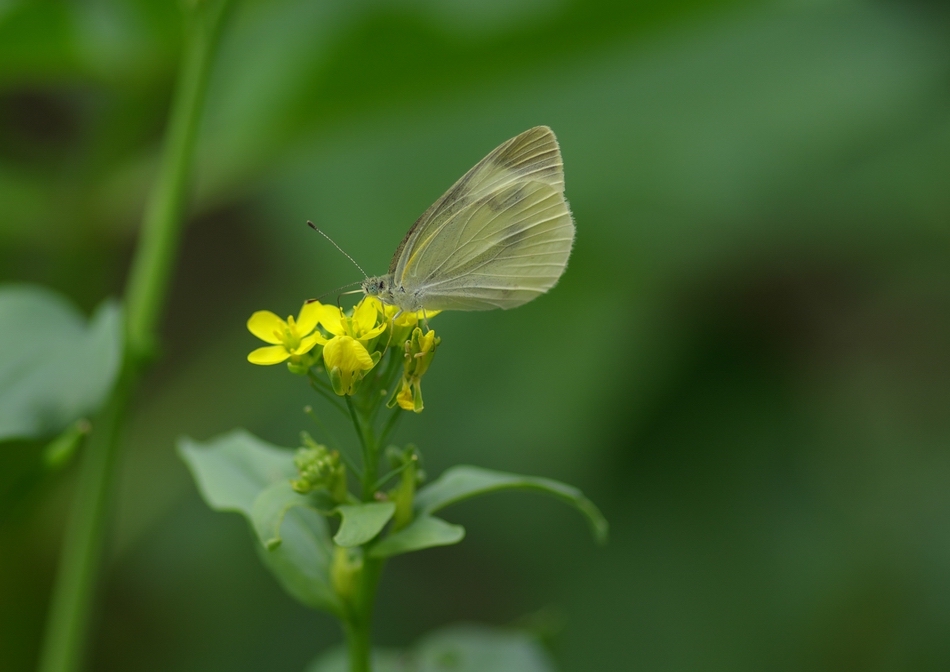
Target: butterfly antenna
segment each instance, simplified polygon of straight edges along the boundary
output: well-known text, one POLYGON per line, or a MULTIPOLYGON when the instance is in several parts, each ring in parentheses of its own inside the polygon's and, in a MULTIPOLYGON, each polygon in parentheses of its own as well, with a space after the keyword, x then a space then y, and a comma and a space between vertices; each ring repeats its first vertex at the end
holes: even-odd
MULTIPOLYGON (((361 284, 363 281, 356 281, 358 282, 349 283, 345 285, 325 293, 318 297, 306 300, 307 304, 314 302, 319 301, 325 297, 330 295, 341 290, 345 289, 354 285, 361 284)), ((348 292, 343 292, 341 295, 360 293, 363 290, 359 289, 348 292)))
POLYGON ((345 256, 363 273, 364 277, 369 277, 356 261, 348 254, 325 233, 308 220, 307 225, 324 237, 345 256))

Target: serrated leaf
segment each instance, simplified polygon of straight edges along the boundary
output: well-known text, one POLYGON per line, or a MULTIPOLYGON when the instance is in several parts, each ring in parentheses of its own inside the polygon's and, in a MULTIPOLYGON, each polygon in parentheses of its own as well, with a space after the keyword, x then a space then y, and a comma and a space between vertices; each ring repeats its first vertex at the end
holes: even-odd
POLYGON ((370 551, 370 556, 376 558, 384 558, 432 547, 451 545, 459 542, 465 537, 465 531, 462 526, 449 523, 441 519, 428 515, 423 515, 418 517, 405 528, 386 537, 372 547, 370 551))
POLYGON ((596 540, 600 543, 606 543, 609 525, 596 506, 576 488, 550 479, 494 471, 472 466, 463 465, 450 468, 435 481, 419 490, 414 503, 415 510, 422 515, 433 513, 451 504, 476 496, 507 489, 532 490, 553 496, 573 506, 586 517, 596 540))
MULTIPOLYGON (((552 672, 556 669, 550 656, 534 638, 523 632, 466 624, 448 627, 427 635, 408 651, 382 650, 373 651, 373 670, 377 672, 552 672)), ((340 647, 323 654, 309 665, 306 672, 349 672, 346 649, 340 647)))
POLYGON ((16 438, 38 438, 56 435, 80 418, 90 415, 101 406, 115 383, 121 364, 123 344, 121 310, 115 301, 102 303, 89 321, 65 298, 45 288, 25 285, 8 285, 0 288, 0 333, 4 334, 0 353, 0 440, 16 438))
POLYGON ((333 539, 336 544, 342 547, 355 547, 368 542, 378 535, 395 513, 395 504, 391 502, 372 502, 355 505, 340 505, 336 511, 342 515, 342 521, 340 527, 333 539))
POLYGON ((317 510, 318 503, 310 496, 299 495, 290 488, 289 479, 297 476, 292 451, 271 445, 242 430, 236 430, 205 443, 184 438, 179 441, 179 452, 189 467, 206 502, 215 510, 241 512, 251 525, 260 544, 255 544, 262 559, 286 591, 305 605, 340 615, 342 606, 332 587, 329 575, 333 552, 326 521, 317 510))

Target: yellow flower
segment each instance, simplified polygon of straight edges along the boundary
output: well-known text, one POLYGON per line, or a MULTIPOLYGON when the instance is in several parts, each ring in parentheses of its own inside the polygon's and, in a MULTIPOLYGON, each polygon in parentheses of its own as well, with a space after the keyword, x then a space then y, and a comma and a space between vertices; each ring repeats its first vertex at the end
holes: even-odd
POLYGON ((379 313, 375 304, 379 303, 378 299, 371 297, 366 297, 353 308, 353 316, 349 317, 339 306, 320 306, 319 322, 321 326, 334 336, 348 336, 358 341, 368 350, 372 345, 371 341, 384 332, 387 326, 385 320, 377 320, 379 313))
POLYGON ((318 322, 332 337, 328 339, 318 333, 317 342, 324 346, 323 352, 324 362, 335 393, 339 395, 352 395, 356 390, 360 381, 367 371, 371 370, 381 358, 381 353, 375 350, 388 325, 385 321, 378 321, 379 313, 375 304, 378 300, 367 296, 354 308, 352 316, 348 316, 339 306, 320 305, 318 322))
POLYGON ((392 344, 397 344, 401 343, 409 339, 412 330, 419 324, 420 320, 427 320, 439 314, 442 311, 425 311, 421 310, 414 312, 405 312, 399 313, 399 309, 395 306, 387 305, 376 299, 377 308, 384 319, 386 323, 392 322, 393 326, 392 344))
POLYGON ((329 340, 324 347, 323 352, 324 360, 334 392, 338 395, 351 395, 357 390, 357 385, 366 371, 371 370, 379 360, 379 353, 374 353, 375 357, 371 356, 361 343, 348 335, 339 335, 329 340))
POLYGON ((286 321, 269 311, 256 311, 246 323, 249 331, 262 340, 273 345, 258 348, 248 355, 248 362, 260 365, 274 365, 291 358, 298 360, 313 349, 320 341, 319 333, 314 333, 318 323, 321 305, 317 301, 304 304, 296 320, 290 315, 286 321))
POLYGON ((404 370, 400 388, 392 397, 386 405, 390 408, 398 404, 401 408, 419 413, 424 408, 421 390, 421 379, 431 363, 437 347, 441 341, 432 329, 424 334, 420 328, 416 327, 412 330, 411 338, 405 342, 405 355, 404 370))

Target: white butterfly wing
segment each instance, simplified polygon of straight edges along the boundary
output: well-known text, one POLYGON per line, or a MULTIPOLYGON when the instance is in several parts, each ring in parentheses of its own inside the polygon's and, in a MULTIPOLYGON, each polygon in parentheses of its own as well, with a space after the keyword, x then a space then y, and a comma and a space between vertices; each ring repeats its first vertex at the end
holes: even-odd
POLYGON ((401 285, 411 295, 416 296, 423 307, 433 310, 481 310, 518 307, 552 288, 565 269, 574 239, 574 224, 562 193, 549 184, 534 181, 522 182, 517 181, 470 204, 447 219, 440 228, 412 250, 405 264, 401 285))
POLYGON ((515 183, 534 181, 546 183, 562 194, 564 189, 563 165, 558 144, 553 132, 547 126, 539 126, 528 130, 500 145, 465 174, 417 220, 408 232, 394 254, 389 271, 397 279, 403 275, 406 262, 425 240, 436 232, 454 215, 474 202, 515 183))
POLYGON ((549 290, 563 273, 573 244, 574 226, 564 195, 563 165, 554 133, 548 127, 535 127, 501 145, 467 173, 416 222, 395 254, 391 268, 395 284, 416 297, 424 307, 433 310, 479 310, 516 307, 549 290))

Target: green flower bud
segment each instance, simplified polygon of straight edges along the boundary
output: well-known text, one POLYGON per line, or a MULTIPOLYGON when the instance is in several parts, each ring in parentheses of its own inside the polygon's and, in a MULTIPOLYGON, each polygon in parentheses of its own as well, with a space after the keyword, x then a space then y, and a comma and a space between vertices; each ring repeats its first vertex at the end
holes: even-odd
POLYGON ((356 590, 358 575, 362 571, 363 563, 361 549, 351 549, 335 546, 333 562, 330 569, 330 577, 335 593, 345 602, 350 602, 356 590))
POLYGON ((316 443, 308 433, 302 432, 301 439, 305 447, 300 447, 295 455, 294 462, 300 475, 299 479, 290 480, 294 490, 301 494, 307 494, 313 490, 326 489, 337 503, 345 502, 347 498, 346 477, 346 470, 337 451, 330 452, 325 446, 316 443))

